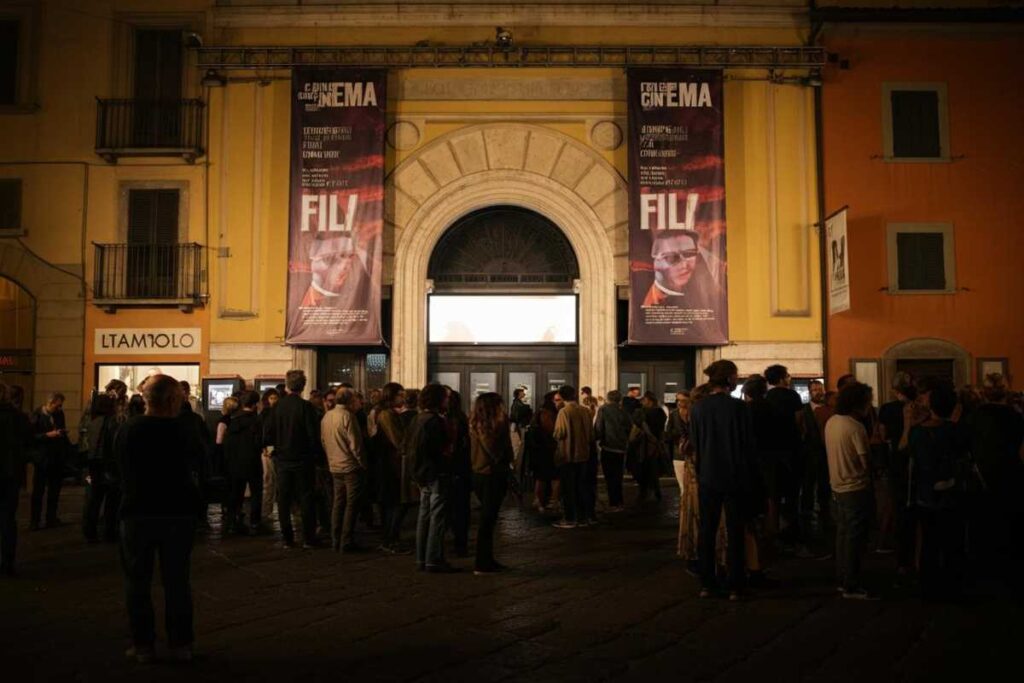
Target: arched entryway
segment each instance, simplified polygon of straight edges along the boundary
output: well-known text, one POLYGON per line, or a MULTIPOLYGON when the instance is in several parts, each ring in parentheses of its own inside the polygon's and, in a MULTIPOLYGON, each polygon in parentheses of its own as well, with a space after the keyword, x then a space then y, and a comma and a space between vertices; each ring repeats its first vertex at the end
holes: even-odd
POLYGON ((496 206, 511 206, 532 211, 555 225, 571 246, 578 263, 579 369, 578 384, 592 386, 596 394, 616 387, 615 308, 615 280, 625 281, 627 200, 624 180, 598 152, 563 134, 538 126, 508 123, 466 127, 447 134, 414 151, 388 178, 385 256, 393 244, 393 297, 395 337, 392 347, 392 377, 406 386, 421 386, 428 378, 427 299, 431 285, 428 276, 431 255, 447 230, 460 219, 476 211, 496 206))
POLYGON ((81 264, 70 264, 57 267, 43 260, 16 240, 0 240, 0 277, 16 284, 24 293, 15 297, 23 303, 27 295, 34 303, 34 321, 32 326, 33 348, 31 381, 25 396, 25 409, 39 406, 47 394, 57 391, 65 395, 65 412, 69 426, 78 424, 83 404, 84 307, 84 283, 80 276, 81 264))
POLYGON ((883 356, 882 379, 884 391, 887 395, 896 371, 906 371, 917 378, 925 376, 941 376, 953 381, 956 386, 962 386, 970 382, 971 357, 969 353, 962 347, 950 341, 934 338, 914 338, 892 345, 883 356))
POLYGON ((34 297, 16 282, 8 278, 0 277, 0 380, 6 384, 21 387, 27 400, 31 400, 33 389, 36 303, 34 297))
POLYGON ((427 271, 433 289, 428 297, 428 378, 453 387, 468 398, 489 391, 499 392, 511 403, 514 388, 525 389, 527 402, 533 405, 544 392, 566 384, 574 385, 579 375, 578 297, 575 292, 579 276, 579 265, 570 242, 555 224, 538 213, 517 206, 496 206, 477 210, 457 220, 443 235, 433 250, 427 271))

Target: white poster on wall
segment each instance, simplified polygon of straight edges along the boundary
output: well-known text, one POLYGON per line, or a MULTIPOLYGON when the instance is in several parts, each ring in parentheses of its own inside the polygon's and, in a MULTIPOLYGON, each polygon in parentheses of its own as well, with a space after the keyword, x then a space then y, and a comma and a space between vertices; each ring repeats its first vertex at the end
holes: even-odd
POLYGON ((826 220, 825 224, 827 240, 828 286, 829 296, 829 315, 849 310, 850 306, 850 279, 847 244, 847 209, 844 208, 826 220))
POLYGON ((201 328, 96 328, 94 338, 94 351, 96 355, 193 355, 201 353, 201 328))

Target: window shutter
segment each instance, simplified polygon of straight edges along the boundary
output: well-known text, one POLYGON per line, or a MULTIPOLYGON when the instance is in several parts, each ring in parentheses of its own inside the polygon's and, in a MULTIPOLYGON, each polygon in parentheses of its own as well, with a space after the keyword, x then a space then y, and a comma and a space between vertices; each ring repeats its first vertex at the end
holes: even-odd
POLYGON ((944 237, 942 233, 920 233, 902 232, 897 234, 898 281, 900 290, 946 290, 944 237))
POLYGON ((179 191, 171 189, 161 189, 157 190, 129 190, 128 244, 173 244, 177 242, 178 224, 179 191))
POLYGON ((937 158, 942 157, 939 116, 939 98, 936 90, 893 90, 891 94, 893 157, 900 158, 937 158))
POLYGON ((138 30, 135 34, 135 86, 134 95, 136 99, 158 101, 173 101, 181 98, 182 62, 181 30, 138 30))
POLYGON ((12 105, 17 103, 19 37, 20 29, 19 22, 15 20, 0 21, 0 104, 12 105))
POLYGON ((0 181, 0 230, 19 230, 21 226, 21 204, 22 184, 20 179, 5 179, 0 181))

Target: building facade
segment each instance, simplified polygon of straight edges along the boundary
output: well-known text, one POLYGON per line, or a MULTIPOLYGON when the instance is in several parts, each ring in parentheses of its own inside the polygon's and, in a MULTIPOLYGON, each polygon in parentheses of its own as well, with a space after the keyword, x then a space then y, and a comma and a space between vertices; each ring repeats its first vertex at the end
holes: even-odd
POLYGON ((822 9, 815 18, 823 22, 820 39, 830 52, 837 53, 843 68, 825 71, 823 88, 824 206, 827 213, 848 205, 847 236, 851 309, 828 317, 828 370, 833 378, 850 372, 876 387, 876 400, 886 401, 893 376, 901 369, 915 375, 946 375, 959 386, 981 382, 987 373, 1016 374, 1024 361, 1024 320, 1017 311, 1024 288, 1015 273, 1021 247, 1022 196, 1018 188, 1024 174, 1018 150, 1024 147, 1021 113, 1024 109, 1024 77, 1017 65, 1024 48, 1021 11, 988 8, 979 4, 976 9, 859 11, 822 9))
POLYGON ((322 385, 346 380, 367 388, 391 379, 413 386, 438 378, 468 391, 532 381, 538 391, 563 381, 592 386, 597 394, 632 383, 663 393, 696 383, 699 368, 716 357, 737 359, 745 375, 778 360, 805 378, 821 376, 823 369, 814 85, 824 54, 807 48, 813 29, 804 3, 533 3, 321 3, 189 0, 160 3, 100 0, 79 3, 9 2, 0 5, 0 22, 13 43, 4 63, 10 86, 0 109, 0 174, 5 210, 0 233, 0 271, 12 295, 32 308, 32 331, 3 339, 38 404, 47 391, 63 391, 71 412, 112 376, 136 383, 157 369, 193 381, 218 375, 273 379, 298 366, 322 385), (728 223, 728 345, 721 347, 631 347, 624 344, 628 305, 628 138, 625 65, 713 65, 724 69, 725 204, 728 223), (369 66, 388 69, 382 343, 371 347, 295 347, 284 344, 289 211, 290 87, 294 64, 369 66), (576 341, 560 345, 445 345, 429 338, 430 297, 442 294, 539 294, 575 295, 578 320, 576 341), (545 275, 541 282, 506 275, 530 271, 545 275))

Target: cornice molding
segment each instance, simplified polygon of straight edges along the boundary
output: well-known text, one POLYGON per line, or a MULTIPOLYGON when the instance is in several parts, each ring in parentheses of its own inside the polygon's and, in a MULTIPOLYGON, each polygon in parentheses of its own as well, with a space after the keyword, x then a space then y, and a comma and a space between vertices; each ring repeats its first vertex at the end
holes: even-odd
POLYGON ((267 28, 396 27, 460 27, 506 25, 513 28, 518 25, 594 27, 673 27, 798 28, 809 26, 807 7, 802 4, 782 1, 770 5, 758 4, 737 5, 630 3, 530 3, 497 5, 479 2, 472 3, 374 4, 331 5, 218 7, 213 11, 213 25, 218 29, 267 28))

